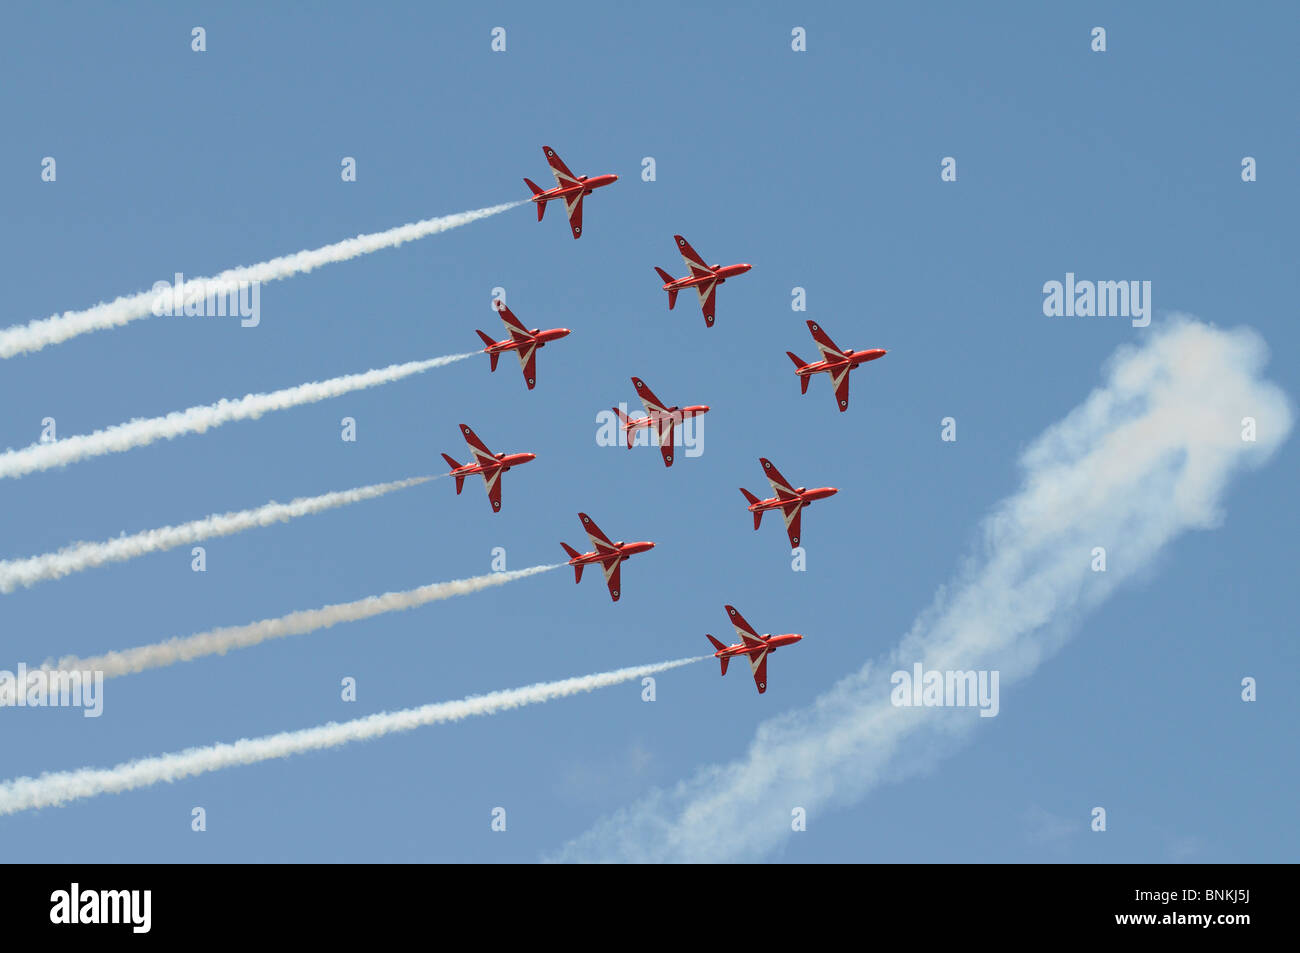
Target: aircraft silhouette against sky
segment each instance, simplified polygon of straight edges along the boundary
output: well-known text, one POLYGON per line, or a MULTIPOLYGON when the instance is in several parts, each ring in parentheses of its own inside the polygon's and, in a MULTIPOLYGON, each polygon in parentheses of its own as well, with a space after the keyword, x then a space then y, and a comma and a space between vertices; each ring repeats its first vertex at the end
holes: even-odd
POLYGON ((685 407, 666 407, 640 378, 633 376, 631 380, 646 411, 646 416, 632 419, 617 407, 613 408, 627 437, 627 445, 630 450, 633 446, 635 430, 646 429, 656 434, 665 466, 671 468, 674 458, 673 443, 675 427, 690 418, 707 413, 710 408, 706 405, 693 405, 685 407))
POLYGON ((801 634, 758 635, 739 612, 732 605, 725 605, 725 610, 741 642, 729 646, 724 644, 710 634, 705 635, 715 649, 714 656, 720 660, 722 677, 727 674, 729 660, 742 655, 748 659, 759 695, 765 693, 767 686, 767 657, 779 647, 794 644, 803 638, 801 634))
POLYGON ((760 463, 775 495, 762 500, 742 487, 740 491, 749 503, 748 510, 754 515, 754 529, 758 530, 764 513, 770 510, 781 510, 791 547, 799 547, 801 537, 801 510, 816 500, 825 499, 837 493, 838 489, 834 487, 821 487, 809 489, 805 487, 793 488, 772 463, 767 458, 760 458, 760 463))
POLYGON ((814 363, 806 363, 792 352, 786 352, 797 368, 795 372, 800 378, 801 394, 806 394, 811 375, 818 373, 829 373, 835 392, 836 401, 841 412, 847 411, 849 396, 849 372, 864 363, 883 357, 888 351, 880 348, 856 351, 840 349, 816 322, 808 320, 807 325, 822 355, 822 360, 814 363))
POLYGON ((446 453, 441 454, 451 468, 450 475, 455 476, 456 494, 461 494, 465 477, 480 473, 484 479, 490 503, 494 513, 501 510, 501 475, 512 468, 534 460, 536 455, 532 453, 495 454, 481 441, 471 428, 464 424, 460 424, 460 429, 476 462, 462 465, 446 453))
POLYGON ((608 174, 591 177, 574 175, 550 146, 542 146, 558 185, 550 190, 543 190, 527 177, 523 180, 533 193, 531 200, 537 205, 538 221, 542 220, 548 200, 559 200, 564 203, 574 239, 579 239, 582 234, 583 210, 583 198, 597 189, 611 184, 619 179, 617 175, 608 174))
POLYGON ((501 341, 495 341, 481 329, 475 331, 486 346, 482 351, 490 356, 490 372, 495 372, 500 354, 514 350, 518 356, 528 390, 534 389, 536 381, 536 351, 547 343, 565 337, 572 332, 566 328, 556 328, 543 331, 536 328, 529 331, 502 301, 494 305, 510 336, 501 341))
POLYGON ((753 267, 748 262, 724 266, 718 265, 708 266, 682 235, 675 235, 674 239, 686 265, 689 273, 681 278, 674 278, 663 269, 656 267, 656 271, 664 282, 663 289, 668 293, 669 309, 674 309, 677 295, 682 289, 695 288, 698 294, 706 326, 712 327, 715 320, 715 295, 717 286, 724 283, 726 279, 746 273, 753 267))
POLYGON ((631 556, 654 548, 655 543, 646 541, 626 543, 622 541, 612 543, 586 513, 578 513, 579 517, 593 547, 593 551, 581 554, 564 542, 560 544, 570 557, 567 563, 575 568, 575 583, 580 583, 583 569, 588 564, 599 563, 605 576, 612 600, 616 602, 620 599, 620 564, 631 556))

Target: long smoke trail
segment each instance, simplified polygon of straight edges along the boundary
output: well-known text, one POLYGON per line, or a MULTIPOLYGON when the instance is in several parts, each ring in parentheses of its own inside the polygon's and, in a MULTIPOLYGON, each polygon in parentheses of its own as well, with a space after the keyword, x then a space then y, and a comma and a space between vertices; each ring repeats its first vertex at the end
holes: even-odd
POLYGON ((346 603, 335 604, 242 625, 223 627, 192 635, 88 658, 67 657, 44 665, 44 669, 73 670, 102 672, 105 678, 135 673, 255 645, 268 640, 306 634, 341 623, 356 621, 386 613, 407 610, 452 597, 474 593, 558 568, 564 563, 489 574, 427 585, 413 590, 386 593, 346 603))
POLYGON ((297 498, 287 503, 270 502, 257 508, 211 515, 199 520, 149 530, 100 542, 75 542, 55 552, 25 558, 0 561, 0 593, 10 593, 19 587, 30 587, 41 582, 58 579, 74 573, 209 539, 222 537, 382 496, 394 491, 419 485, 438 478, 432 475, 377 484, 310 497, 297 498))
POLYGON ((1140 348, 1122 348, 1111 360, 1104 384, 1023 453, 1024 483, 1018 492, 999 503, 985 522, 983 546, 963 572, 939 593, 892 655, 859 670, 824 692, 811 706, 762 722, 746 754, 730 764, 709 766, 669 790, 660 790, 603 821, 560 851, 557 860, 737 862, 757 859, 782 846, 790 829, 790 805, 829 810, 856 802, 879 784, 927 767, 981 721, 971 710, 896 707, 891 701, 891 673, 921 663, 926 671, 998 671, 1003 687, 1030 674, 1065 641, 1082 615, 1106 600, 1128 578, 1143 571, 1166 545, 1187 530, 1219 525, 1223 492, 1238 470, 1265 463, 1286 438, 1293 420, 1287 395, 1260 375, 1268 354, 1262 340, 1249 329, 1226 331, 1178 317, 1140 348), (1113 557, 1107 572, 1091 572, 1092 547, 1104 544, 1113 557))
POLYGON ((20 450, 9 450, 0 455, 0 478, 17 477, 97 456, 130 450, 161 440, 192 433, 200 433, 232 421, 258 418, 265 413, 311 403, 391 382, 459 361, 480 353, 476 351, 393 365, 379 369, 296 386, 269 393, 250 394, 238 399, 223 399, 214 404, 197 406, 156 418, 139 418, 85 435, 78 435, 49 443, 37 443, 20 450))
POLYGON ((165 781, 170 782, 237 765, 245 765, 374 738, 419 727, 492 714, 611 686, 701 661, 707 656, 674 660, 524 687, 398 711, 381 713, 343 723, 331 722, 318 727, 203 747, 126 762, 107 769, 86 768, 0 782, 0 815, 31 809, 60 805, 72 800, 131 790, 165 781))
POLYGON ((120 326, 154 314, 156 303, 163 295, 168 302, 178 298, 183 301, 238 292, 242 283, 271 281, 310 271, 322 265, 346 260, 459 227, 513 208, 524 203, 512 202, 475 210, 424 220, 376 233, 365 234, 333 244, 276 258, 254 265, 230 269, 212 278, 197 278, 161 292, 150 291, 122 297, 81 311, 71 311, 0 330, 0 359, 41 349, 92 331, 120 326))

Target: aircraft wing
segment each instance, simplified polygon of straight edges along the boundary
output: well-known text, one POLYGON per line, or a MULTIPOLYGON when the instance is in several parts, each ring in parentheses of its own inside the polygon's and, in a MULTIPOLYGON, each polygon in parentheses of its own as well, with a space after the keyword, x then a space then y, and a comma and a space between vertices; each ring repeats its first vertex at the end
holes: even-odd
POLYGON ((816 322, 809 320, 807 324, 817 346, 821 352, 823 360, 834 362, 846 358, 845 352, 839 349, 826 333, 816 322))
POLYGON ((465 424, 461 424, 460 427, 465 440, 478 463, 483 464, 496 462, 495 456, 477 436, 472 429, 465 424))
POLYGON ((512 339, 516 341, 529 340, 531 336, 523 324, 509 309, 504 303, 498 303, 497 308, 499 315, 512 339))
POLYGON ((502 471, 499 467, 483 473, 490 503, 494 512, 499 512, 501 507, 501 498, 502 486, 501 475, 502 471))
MULTIPOLYGON (((618 551, 614 545, 587 514, 579 513, 580 519, 593 547, 598 553, 605 554, 618 551)), ((606 571, 608 576, 608 568, 606 571)))
POLYGON ((765 693, 767 685, 767 666, 768 650, 765 649, 749 656, 752 671, 757 689, 760 694, 765 693))
POLYGON ((584 193, 580 191, 573 195, 565 198, 566 211, 573 236, 576 240, 581 237, 583 216, 582 214, 584 193))
POLYGON ((692 277, 700 277, 713 274, 713 269, 709 267, 686 240, 680 235, 674 236, 679 250, 692 277))
POLYGON ((834 386, 836 399, 840 412, 847 411, 849 396, 849 384, 850 368, 849 364, 845 364, 836 372, 832 372, 831 377, 834 386))
POLYGON ((528 390, 534 389, 536 380, 536 345, 531 343, 516 349, 528 390))
POLYGON ((724 607, 738 636, 747 647, 754 647, 763 645, 762 641, 740 613, 731 604, 724 607))
POLYGON ((658 441, 665 466, 671 467, 673 463, 674 414, 658 410, 655 414, 658 420, 658 441))
POLYGON ((620 599, 621 558, 614 557, 602 564, 612 601, 616 602, 620 599))
POLYGON ((567 166, 551 147, 543 146, 545 155, 557 182, 560 187, 568 187, 580 184, 580 180, 571 172, 567 166))
POLYGON ((790 484, 767 458, 760 458, 760 463, 776 497, 782 500, 791 499, 798 496, 790 484))
POLYGON ((715 320, 715 312, 716 280, 695 286, 700 299, 701 308, 707 327, 712 327, 715 320))
POLYGON ((637 377, 632 377, 631 379, 636 389, 643 406, 648 414, 652 414, 656 411, 661 411, 666 409, 665 405, 661 402, 641 379, 637 377))
POLYGON ((799 546, 801 530, 801 514, 804 503, 800 500, 794 500, 781 507, 792 549, 799 546))

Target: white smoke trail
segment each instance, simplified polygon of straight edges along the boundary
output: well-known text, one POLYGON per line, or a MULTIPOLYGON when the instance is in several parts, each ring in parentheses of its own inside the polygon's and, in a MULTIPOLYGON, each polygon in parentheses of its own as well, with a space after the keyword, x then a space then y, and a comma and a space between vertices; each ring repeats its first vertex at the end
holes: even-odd
POLYGON ((37 443, 20 450, 9 450, 0 455, 0 478, 18 477, 96 456, 133 449, 161 440, 192 433, 200 433, 232 421, 258 418, 268 412, 316 402, 351 392, 392 382, 477 355, 482 352, 475 351, 402 364, 300 385, 269 393, 250 394, 238 399, 223 399, 214 404, 197 406, 156 418, 139 418, 85 435, 78 435, 48 443, 37 443))
POLYGON ((161 295, 169 302, 178 297, 183 301, 198 297, 204 298, 238 292, 242 283, 271 281, 310 271, 322 265, 346 260, 459 227, 518 206, 524 202, 512 202, 480 209, 424 220, 376 233, 365 234, 333 244, 226 271, 212 278, 193 279, 168 291, 150 291, 122 297, 81 311, 71 311, 0 330, 0 359, 35 351, 85 333, 118 326, 153 315, 161 295))
POLYGON ((58 579, 74 573, 213 538, 222 537, 382 496, 394 491, 419 485, 438 478, 434 476, 423 476, 308 497, 297 498, 288 503, 270 502, 257 508, 213 515, 187 523, 157 528, 100 542, 76 542, 54 552, 31 557, 0 561, 0 593, 10 593, 19 587, 30 587, 41 582, 58 579))
POLYGON ((1123 348, 1112 358, 1104 384, 1023 453, 1024 485, 986 518, 983 549, 920 617, 893 654, 843 679, 806 708, 762 722, 745 755, 730 764, 702 768, 695 776, 611 816, 563 848, 557 860, 738 862, 757 859, 780 847, 790 831, 790 805, 829 809, 855 802, 878 784, 928 766, 981 720, 970 710, 898 707, 891 703, 891 673, 921 663, 926 671, 997 671, 1003 687, 1028 675, 1066 640, 1079 616, 1106 600, 1127 578, 1146 569, 1164 546, 1189 529, 1214 527, 1221 521, 1220 502, 1228 481, 1240 468, 1264 464, 1284 441, 1293 423, 1287 395, 1260 375, 1268 354, 1262 340, 1249 329, 1226 331, 1180 318, 1154 332, 1143 348, 1123 348), (1092 547, 1104 544, 1112 558, 1107 572, 1091 572, 1092 547), (1245 418, 1253 418, 1257 440, 1245 439, 1245 418))
POLYGON ((105 678, 135 673, 255 645, 268 640, 305 634, 341 623, 356 621, 386 613, 407 610, 456 596, 470 594, 555 569, 567 564, 559 563, 436 583, 407 591, 391 592, 354 601, 294 612, 284 616, 237 626, 227 626, 192 635, 88 658, 68 657, 42 665, 45 670, 84 671, 102 672, 105 678))
POLYGON ((0 782, 0 815, 61 804, 76 799, 131 790, 165 781, 170 782, 237 765, 245 765, 374 738, 419 727, 487 715, 607 687, 698 662, 704 657, 680 659, 535 685, 392 712, 385 712, 343 723, 331 722, 318 727, 203 747, 126 762, 107 769, 86 768, 0 782))

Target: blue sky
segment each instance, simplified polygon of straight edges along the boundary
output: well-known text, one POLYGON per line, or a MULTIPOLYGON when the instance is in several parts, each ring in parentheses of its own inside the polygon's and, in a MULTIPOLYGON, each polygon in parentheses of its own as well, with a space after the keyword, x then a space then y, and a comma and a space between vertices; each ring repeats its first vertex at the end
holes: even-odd
MULTIPOLYGON (((493 515, 478 486, 457 497, 447 481, 209 544, 206 574, 181 549, 7 595, 0 600, 1 669, 69 652, 88 654, 487 571, 495 545, 515 568, 559 560, 586 510, 616 539, 655 539, 657 548, 625 565, 622 602, 560 570, 481 594, 108 683, 103 718, 56 710, 0 711, 3 778, 98 764, 705 651, 730 601, 762 631, 805 633, 807 641, 771 660, 768 694, 708 663, 661 675, 655 704, 641 702, 639 685, 0 820, 10 855, 32 861, 529 861, 547 853, 647 791, 744 752, 763 718, 806 705, 839 676, 893 647, 968 553, 982 515, 1017 486, 1017 453, 1086 397, 1113 349, 1144 334, 1124 320, 1044 318, 1041 285, 1064 276, 1151 280, 1158 324, 1171 310, 1260 332, 1275 356, 1266 373, 1294 396, 1295 158, 1296 17, 1279 5, 1227 15, 1207 3, 1145 8, 1022 4, 997 9, 830 4, 550 8, 232 4, 6 9, 0 190, 7 326, 142 289, 179 271, 194 277, 418 219, 522 198, 522 177, 549 180, 540 145, 553 145, 578 174, 619 173, 620 182, 588 199, 584 239, 573 242, 555 208, 539 226, 529 208, 262 288, 262 322, 151 318, 0 365, 0 445, 26 447, 50 416, 65 436, 218 399, 475 347, 497 285, 526 324, 575 331, 542 353, 533 393, 510 363, 491 376, 484 356, 396 384, 0 485, 0 555, 11 557, 302 495, 436 472, 442 451, 463 456, 462 420, 497 450, 537 452, 537 461, 506 476, 504 512, 493 515), (664 470, 655 451, 596 447, 596 411, 633 398, 634 373, 670 403, 708 403, 704 454, 664 470), (761 490, 760 454, 797 483, 841 488, 804 515, 809 571, 796 574, 776 524, 754 533, 737 486, 761 490), (801 398, 784 351, 812 354, 804 319, 817 319, 842 346, 890 348, 888 357, 854 373, 851 411, 837 414, 825 379, 801 398), (750 261, 754 271, 722 287, 711 331, 687 298, 670 314, 652 266, 681 271, 671 238, 679 231, 711 262, 750 261), (941 157, 957 157, 958 182, 939 182, 941 157), (958 442, 939 441, 940 418, 958 418, 958 442), (41 157, 57 158, 58 182, 40 182, 41 157), (358 182, 340 182, 341 157, 357 158, 358 182), (358 702, 338 699, 343 676, 359 680, 358 702), (1089 30, 1107 28, 1108 52, 1090 52, 1089 30), (1240 181, 1245 155, 1258 158, 1259 182, 1240 181), (507 28, 507 52, 489 51, 492 27, 507 28), (191 27, 207 29, 207 53, 190 51, 191 27), (808 52, 789 50, 794 25, 808 30, 808 52), (357 419, 358 441, 340 441, 341 417, 357 419), (790 310, 792 287, 807 288, 808 312, 790 310), (208 832, 189 830, 193 806, 206 808, 208 832), (489 830, 495 806, 508 809, 508 832, 489 830), (640 180, 642 157, 656 158, 657 181, 640 180)), ((1296 576, 1295 442, 1228 487, 1221 528, 1186 535, 1083 623, 1071 643, 1002 699, 1002 713, 935 768, 816 818, 775 857, 793 861, 1283 861, 1296 859, 1296 576), (1104 837, 1088 831, 1088 811, 1102 803, 1111 817, 1104 837), (1259 702, 1238 700, 1244 675, 1260 678, 1259 702)))

